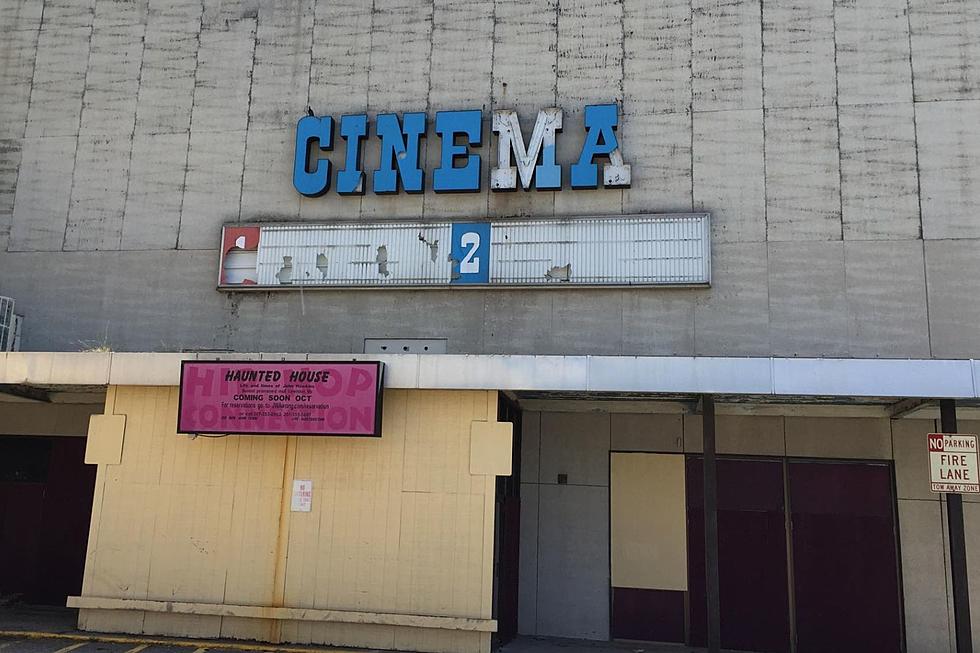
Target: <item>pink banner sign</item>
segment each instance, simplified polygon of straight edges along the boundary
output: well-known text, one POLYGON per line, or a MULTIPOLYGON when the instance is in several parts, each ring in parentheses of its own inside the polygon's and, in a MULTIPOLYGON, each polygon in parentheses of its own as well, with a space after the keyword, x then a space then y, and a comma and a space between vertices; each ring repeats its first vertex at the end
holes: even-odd
POLYGON ((183 361, 181 374, 177 433, 197 434, 330 435, 380 437, 383 378, 383 362, 343 362, 183 361))

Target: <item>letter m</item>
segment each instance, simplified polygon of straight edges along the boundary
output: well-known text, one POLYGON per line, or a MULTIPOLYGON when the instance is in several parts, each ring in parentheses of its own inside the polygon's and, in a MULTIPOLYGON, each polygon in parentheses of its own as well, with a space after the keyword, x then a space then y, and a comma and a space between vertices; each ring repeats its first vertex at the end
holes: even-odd
POLYGON ((529 144, 525 145, 517 113, 510 110, 493 111, 492 131, 498 134, 498 165, 491 170, 491 188, 495 191, 516 190, 518 174, 522 188, 529 189, 533 187, 539 190, 559 190, 561 186, 561 168, 555 163, 555 148, 556 132, 561 131, 563 112, 558 108, 539 110, 529 144), (517 167, 511 166, 512 155, 517 167))

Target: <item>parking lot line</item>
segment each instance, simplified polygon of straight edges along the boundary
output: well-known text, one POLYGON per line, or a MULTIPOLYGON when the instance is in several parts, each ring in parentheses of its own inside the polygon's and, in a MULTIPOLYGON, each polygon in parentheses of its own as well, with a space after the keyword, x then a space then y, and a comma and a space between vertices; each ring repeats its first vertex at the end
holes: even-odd
POLYGON ((79 643, 70 645, 57 650, 51 653, 68 653, 85 645, 89 642, 81 642, 79 643))
POLYGON ((141 644, 125 651, 122 653, 138 653, 142 651, 150 646, 149 644, 141 644))
POLYGON ((0 630, 0 637, 36 640, 67 640, 79 643, 52 653, 60 653, 74 650, 89 643, 109 643, 154 646, 165 646, 188 649, 193 647, 198 650, 190 652, 205 651, 212 653, 219 651, 230 650, 238 653, 245 652, 268 653, 359 653, 355 648, 318 645, 284 645, 280 644, 218 641, 209 641, 141 636, 77 633, 59 633, 40 631, 0 630))

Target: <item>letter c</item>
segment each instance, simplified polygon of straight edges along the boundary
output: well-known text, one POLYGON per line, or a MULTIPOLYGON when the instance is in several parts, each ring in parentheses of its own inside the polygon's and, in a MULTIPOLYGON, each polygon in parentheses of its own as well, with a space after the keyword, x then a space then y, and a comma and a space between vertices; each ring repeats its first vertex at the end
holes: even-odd
POLYGON ((297 122, 293 179, 294 186, 299 193, 309 197, 317 197, 322 195, 328 190, 330 181, 330 164, 329 160, 317 158, 315 170, 309 170, 308 161, 313 142, 318 140, 318 150, 323 151, 328 151, 332 149, 333 132, 333 121, 331 117, 304 116, 297 122))

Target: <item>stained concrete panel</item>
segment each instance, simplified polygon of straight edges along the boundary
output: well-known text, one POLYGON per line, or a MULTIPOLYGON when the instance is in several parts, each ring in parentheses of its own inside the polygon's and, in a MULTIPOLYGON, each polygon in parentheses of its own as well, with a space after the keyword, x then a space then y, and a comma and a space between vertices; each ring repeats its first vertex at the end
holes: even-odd
POLYGON ((219 243, 221 225, 239 220, 239 205, 242 193, 242 175, 247 137, 244 131, 219 133, 202 133, 192 132, 187 157, 187 172, 184 184, 184 195, 181 210, 178 246, 183 249, 212 249, 219 243))
POLYGON ((72 174, 76 148, 76 137, 43 137, 24 139, 18 178, 13 220, 11 228, 9 248, 14 251, 58 251, 63 245, 71 192, 72 174))
POLYGON ((711 0, 692 0, 692 43, 693 111, 714 111, 761 108, 762 104, 762 27, 761 4, 758 0, 735 0, 721 3, 711 0))
POLYGON ((712 212, 712 243, 745 242, 763 242, 766 237, 765 213, 766 209, 763 110, 747 110, 704 113, 695 113, 693 120, 693 188, 695 209, 712 212))
POLYGON ((580 108, 590 104, 614 101, 622 87, 624 42, 623 17, 624 3, 598 3, 593 0, 561 0, 558 5, 557 43, 558 47, 557 73, 557 106, 580 108))
POLYGON ((234 314, 223 309, 224 297, 213 290, 213 280, 217 278, 217 250, 178 253, 176 251, 122 252, 102 260, 106 297, 101 315, 102 333, 113 350, 132 351, 179 351, 189 348, 228 349, 229 326, 234 320, 234 314), (133 329, 133 324, 154 324, 159 326, 151 330, 133 329), (161 315, 169 316, 192 315, 195 319, 176 319, 160 320, 161 315), (145 277, 133 280, 133 270, 144 270, 145 277))
POLYGON ((16 188, 21 157, 22 140, 18 139, 0 139, 0 252, 6 251, 13 219, 16 188))
MULTIPOLYGON (((788 454, 784 438, 784 418, 773 416, 755 416, 721 415, 716 417, 716 451, 721 454, 738 454, 783 456, 788 454)), ((701 453, 703 449, 703 419, 701 415, 683 415, 684 451, 688 453, 701 453)))
POLYGON ((303 298, 293 296, 298 332, 293 337, 310 351, 331 351, 317 341, 325 336, 322 331, 312 330, 303 326, 308 317, 301 320, 304 303, 307 314, 316 307, 320 322, 312 321, 324 325, 324 331, 335 331, 334 338, 347 337, 357 339, 355 351, 362 351, 363 338, 447 338, 448 354, 464 353, 483 349, 482 334, 477 325, 483 321, 484 297, 481 291, 460 292, 449 290, 376 290, 369 293, 354 293, 342 290, 322 294, 312 299, 309 293, 303 298), (357 329, 350 329, 350 324, 357 324, 357 329))
MULTIPOLYGON (((430 83, 428 103, 433 110, 477 109, 487 108, 490 104, 494 38, 493 4, 478 0, 437 0, 434 4, 433 17, 430 83)), ((489 132, 485 132, 485 142, 489 141, 489 132)))
POLYGON ((908 102, 912 99, 912 71, 910 66, 908 8, 908 0, 837 0, 835 7, 837 58, 838 102, 842 104, 862 104, 908 102))
POLYGON ((518 604, 518 633, 526 635, 537 635, 537 574, 539 485, 531 483, 522 483, 520 489, 520 532, 519 555, 518 604))
POLYGON ((663 0, 656 2, 641 0, 625 0, 623 4, 623 112, 629 114, 635 114, 686 112, 690 110, 692 98, 691 73, 691 5, 689 0, 663 0), (649 64, 651 59, 657 62, 656 67, 649 64))
POLYGON ((929 358, 930 351, 927 321, 922 241, 845 241, 845 272, 848 307, 848 346, 850 355, 856 357, 929 358))
MULTIPOLYGON (((37 46, 38 33, 36 29, 2 31, 3 46, 0 50, 0 89, 4 89, 0 96, 0 138, 22 138, 25 134, 37 46)), ((40 3, 30 2, 25 4, 41 7, 40 3)), ((0 6, 0 12, 9 5, 5 3, 0 6)), ((9 24, 4 21, 0 16, 0 25, 9 24)))
POLYGON ((608 486, 609 479, 608 466, 608 454, 610 446, 610 418, 608 413, 559 413, 543 412, 541 418, 540 483, 557 484, 559 474, 566 474, 568 485, 585 485, 608 486))
POLYGON ((537 597, 537 635, 606 641, 609 637, 609 495, 607 487, 590 487, 566 485, 540 485, 537 597))
POLYGON ((553 341, 552 334, 554 291, 532 289, 518 293, 504 290, 490 291, 486 292, 483 328, 484 351, 489 353, 510 354, 530 354, 551 349, 553 341))
POLYGON ((95 11, 95 0, 50 0, 44 3, 43 19, 47 24, 78 28, 92 28, 95 11))
POLYGON ((918 132, 922 219, 922 236, 927 239, 956 238, 980 238, 980 222, 975 218, 980 207, 980 100, 920 103, 916 107, 916 121, 918 132))
POLYGON ((429 57, 431 51, 432 3, 424 0, 406 0, 398 3, 383 3, 374 5, 368 78, 369 82, 367 108, 378 113, 385 112, 421 111, 425 110, 418 88, 428 88, 430 76, 429 57))
POLYGON ((0 25, 4 26, 4 32, 37 30, 40 24, 44 5, 33 0, 11 0, 0 5, 0 25))
POLYGON ((367 59, 365 55, 371 49, 372 6, 366 3, 339 3, 317 2, 315 6, 309 93, 310 103, 317 114, 337 115, 363 112, 367 105, 367 59))
POLYGON ((64 234, 64 250, 105 250, 118 249, 121 238, 130 170, 130 155, 133 143, 128 134, 115 138, 80 136, 78 142, 66 230, 64 234))
MULTIPOLYGON (((230 294, 224 297, 224 309, 231 314, 226 329, 230 349, 240 352, 250 348, 261 351, 302 352, 359 352, 363 350, 363 340, 344 327, 344 321, 348 319, 359 324, 363 322, 363 308, 352 295, 339 292, 319 292, 313 293, 271 293, 246 296, 230 294), (310 323, 320 325, 318 329, 309 328, 310 323), (268 316, 277 316, 275 321, 268 316)), ((217 278, 217 252, 215 252, 215 270, 212 275, 217 278)), ((364 332, 370 334, 375 327, 368 324, 364 332)))
POLYGON ((0 273, 4 291, 17 298, 18 309, 28 316, 29 323, 44 327, 24 329, 24 349, 38 351, 75 351, 105 346, 115 351, 180 351, 186 348, 227 348, 234 317, 231 310, 226 310, 223 296, 214 292, 212 280, 217 277, 217 251, 184 252, 166 251, 104 252, 68 252, 58 255, 58 284, 37 284, 38 273, 50 269, 50 255, 45 253, 8 253, 0 258, 0 273), (161 320, 159 315, 193 315, 194 319, 161 320), (83 307, 83 310, 65 310, 66 306, 83 307), (135 330, 132 324, 141 324, 149 327, 135 330), (207 278, 207 284, 198 283, 207 278))
POLYGON ((841 241, 795 243, 791 242, 773 243, 768 244, 769 272, 769 311, 772 354, 778 356, 846 356, 848 327, 844 266, 844 247, 841 241))
POLYGON ((669 289, 631 289, 622 291, 622 354, 644 356, 662 355, 677 356, 694 355, 695 306, 697 301, 693 291, 669 289))
POLYGON ((610 417, 611 433, 611 449, 617 451, 654 452, 683 452, 683 419, 681 414, 666 414, 612 413, 610 417))
POLYGON ((330 192, 326 195, 316 198, 308 198, 300 195, 300 220, 305 221, 323 221, 328 219, 349 220, 355 220, 360 216, 361 206, 361 197, 356 195, 352 196, 344 196, 330 192))
POLYGON ((945 550, 942 534, 943 528, 943 508, 939 501, 898 500, 898 519, 900 532, 903 591, 906 598, 904 602, 906 643, 909 653, 928 653, 950 650, 949 620, 947 605, 946 576, 944 572, 945 550))
POLYGON ((268 3, 261 0, 203 0, 203 14, 201 20, 202 26, 207 29, 222 27, 233 21, 246 17, 255 17, 259 12, 261 6, 268 3))
POLYGON ((929 330, 932 354, 939 358, 976 358, 980 348, 980 266, 980 240, 959 240, 925 241, 926 275, 929 305, 929 330))
POLYGON ((84 93, 84 105, 81 116, 80 130, 82 135, 98 136, 108 134, 130 133, 135 122, 141 63, 143 57, 144 17, 136 4, 126 8, 113 2, 111 7, 100 5, 94 20, 84 93))
POLYGON ((836 106, 765 110, 766 213, 767 237, 769 241, 841 240, 841 197, 837 115, 836 106))
POLYGON ((58 269, 58 284, 41 284, 37 282, 38 275, 49 269, 51 254, 46 252, 3 253, 0 257, 0 275, 2 294, 16 298, 18 312, 28 317, 22 336, 22 349, 26 351, 76 351, 98 347, 103 341, 108 317, 102 315, 105 284, 105 268, 98 261, 114 254, 86 252, 59 254, 58 269), (79 307, 83 310, 65 311, 66 306, 79 307), (30 324, 43 325, 43 328, 31 328, 30 324))
MULTIPOLYGON (((122 226, 122 249, 170 249, 176 246, 184 187, 187 180, 188 134, 184 133, 145 134, 137 132, 133 144, 130 167, 125 219, 122 226)), ((232 162, 226 160, 221 162, 222 168, 232 162)), ((216 239, 209 247, 217 247, 216 239)))
POLYGON ((887 460, 892 457, 892 448, 890 424, 888 418, 837 418, 785 417, 786 456, 826 458, 882 459, 887 460))
POLYGON ((713 245, 712 258, 712 288, 699 292, 695 312, 695 355, 707 356, 718 355, 753 356, 768 355, 770 351, 769 298, 767 279, 767 249, 765 243, 726 243, 713 245))
POLYGON ((618 290, 599 290, 583 289, 576 292, 556 292, 553 302, 551 334, 553 339, 550 347, 542 353, 560 353, 567 351, 569 344, 589 340, 588 353, 595 355, 619 355, 622 351, 623 315, 622 310, 623 301, 622 292, 618 290))
POLYGON ((229 23, 225 29, 201 29, 195 83, 191 127, 196 132, 246 130, 249 115, 256 32, 256 19, 245 19, 229 23))
POLYGON ((930 487, 930 466, 927 445, 927 434, 935 431, 936 425, 935 420, 917 419, 897 419, 891 421, 893 451, 894 459, 897 497, 901 499, 938 500, 940 496, 932 493, 930 487))
POLYGON ((621 138, 622 150, 625 161, 631 165, 632 187, 623 191, 623 212, 628 213, 659 212, 688 212, 693 209, 692 132, 693 127, 691 114, 685 111, 680 113, 632 114, 622 116, 621 138))
POLYGON ((541 413, 536 411, 525 411, 522 415, 521 464, 520 479, 522 483, 539 483, 540 453, 540 437, 541 413))
POLYGON ((89 51, 91 27, 67 27, 51 22, 57 27, 41 28, 38 37, 30 104, 27 121, 26 136, 32 137, 70 136, 78 133, 89 51))
POLYGON ((136 131, 144 134, 169 133, 188 130, 194 93, 202 9, 202 3, 194 0, 180 0, 166 3, 154 3, 149 7, 145 35, 137 107, 136 131))
MULTIPOLYGON (((258 17, 250 91, 249 124, 261 128, 275 128, 295 123, 304 113, 309 100, 314 13, 315 0, 278 0, 261 4, 258 17)), ((328 111, 324 106, 320 111, 328 111)))
MULTIPOLYGON (((499 0, 495 5, 492 109, 515 109, 520 116, 529 115, 533 126, 533 115, 540 109, 557 105, 557 60, 558 0, 546 0, 535 3, 534 11, 528 11, 527 0, 499 0)), ((532 132, 521 121, 526 137, 532 132)))
POLYGON ((920 234, 917 158, 914 108, 911 103, 867 105, 842 105, 839 110, 843 234, 845 239, 916 239, 920 234))
POLYGON ((834 32, 834 0, 762 0, 764 99, 766 108, 827 106, 834 103, 837 91, 836 82, 834 32))
POLYGON ((912 65, 914 76, 916 101, 980 99, 980 41, 976 38, 980 31, 980 5, 972 0, 909 0, 909 19, 911 30, 912 65))
POLYGON ((251 129, 246 136, 245 159, 241 197, 241 219, 246 222, 259 221, 273 217, 277 219, 296 219, 299 214, 299 196, 292 184, 293 159, 295 140, 294 125, 287 125, 275 130, 265 130, 251 129))

